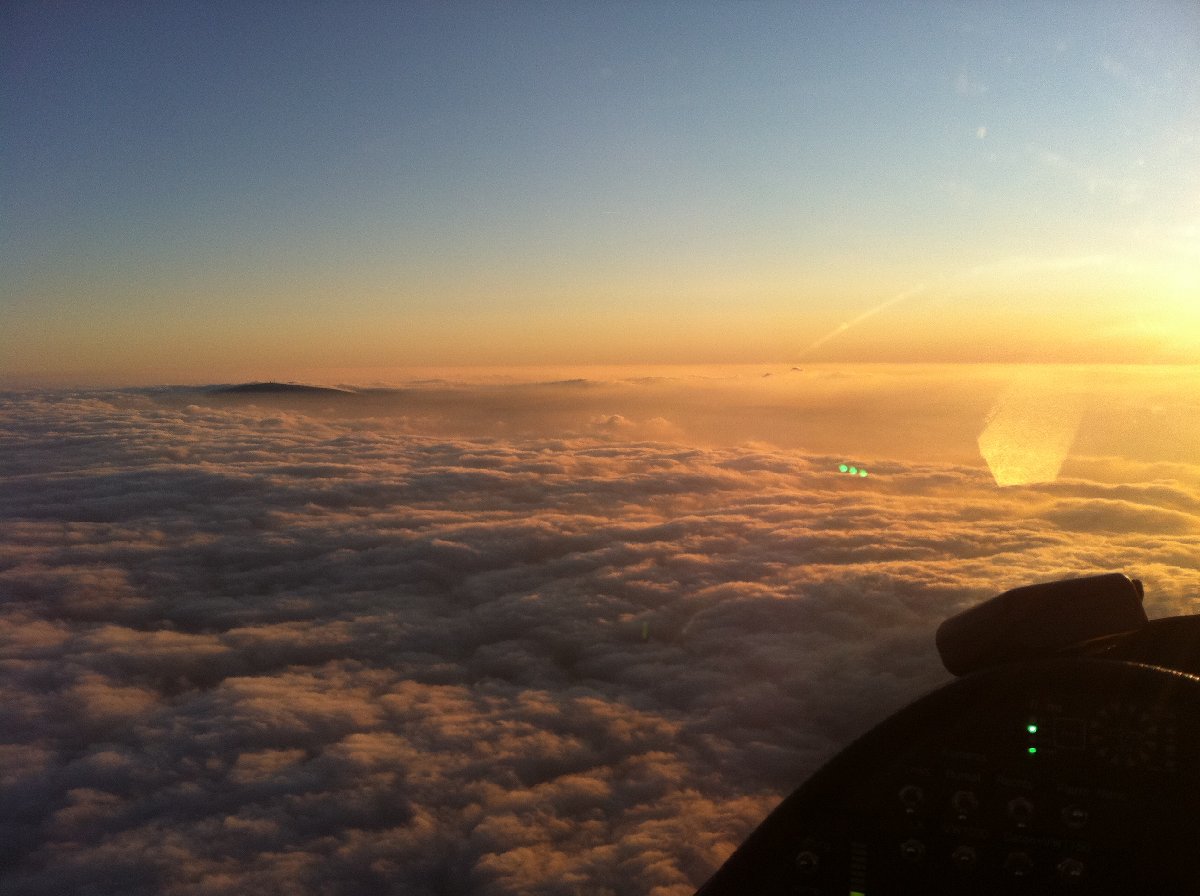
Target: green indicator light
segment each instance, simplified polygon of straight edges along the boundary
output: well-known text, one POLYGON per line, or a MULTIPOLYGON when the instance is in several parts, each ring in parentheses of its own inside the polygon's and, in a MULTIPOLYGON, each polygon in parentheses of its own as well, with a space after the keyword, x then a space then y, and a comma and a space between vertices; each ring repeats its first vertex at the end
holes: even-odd
POLYGON ((1030 746, 1028 749, 1028 753, 1031 755, 1035 754, 1038 752, 1038 748, 1034 746, 1030 746))
POLYGON ((868 474, 866 470, 864 469, 860 469, 859 472, 859 476, 862 477, 866 477, 868 474))
POLYGON ((841 473, 848 473, 849 469, 848 465, 844 464, 840 464, 838 468, 841 473))
POLYGON ((852 475, 856 475, 858 472, 857 468, 853 466, 850 466, 848 472, 852 475))
POLYGON ((865 896, 865 893, 863 891, 855 890, 851 890, 848 896, 865 896))
POLYGON ((1039 731, 1037 724, 1032 724, 1027 725, 1027 732, 1030 734, 1035 734, 1039 731))

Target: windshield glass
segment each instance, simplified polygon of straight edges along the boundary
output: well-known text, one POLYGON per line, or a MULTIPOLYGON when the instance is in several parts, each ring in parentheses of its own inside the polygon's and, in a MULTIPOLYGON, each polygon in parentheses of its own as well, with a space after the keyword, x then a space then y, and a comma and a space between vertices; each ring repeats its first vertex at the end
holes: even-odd
POLYGON ((858 4, 172 4, 75 8, 15 3, 0 13, 4 138, 0 143, 0 857, 2 894, 276 893, 691 894, 777 802, 858 734, 947 679, 932 642, 939 621, 1009 587, 1118 570, 1142 581, 1150 617, 1200 612, 1200 20, 1193 4, 858 4))

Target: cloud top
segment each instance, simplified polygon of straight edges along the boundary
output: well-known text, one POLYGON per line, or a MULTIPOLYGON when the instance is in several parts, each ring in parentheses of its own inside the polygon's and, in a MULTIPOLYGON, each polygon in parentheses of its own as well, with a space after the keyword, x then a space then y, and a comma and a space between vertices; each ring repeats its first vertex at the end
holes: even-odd
POLYGON ((798 433, 831 401, 885 404, 914 392, 911 382, 876 375, 872 388, 832 376, 801 399, 769 379, 747 394, 723 384, 603 383, 398 390, 365 412, 292 407, 287 396, 206 397, 192 392, 8 394, 0 408, 0 574, 1 862, 0 894, 277 893, 690 894, 777 800, 856 734, 944 679, 931 636, 941 618, 1009 586, 1119 567, 1146 580, 1150 615, 1195 611, 1200 590, 1197 470, 1180 462, 1072 456, 1057 482, 999 491, 983 464, 862 452, 870 478, 840 476, 838 456, 765 441, 705 439, 721 409, 753 436, 751 406, 799 409, 798 433))

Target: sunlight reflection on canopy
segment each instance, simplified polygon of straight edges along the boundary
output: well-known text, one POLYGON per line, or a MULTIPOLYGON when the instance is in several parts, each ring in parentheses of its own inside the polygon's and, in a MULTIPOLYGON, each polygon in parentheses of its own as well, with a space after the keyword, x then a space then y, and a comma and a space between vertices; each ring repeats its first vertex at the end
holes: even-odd
POLYGON ((1061 380, 1023 378, 1016 382, 998 398, 988 415, 986 424, 978 439, 979 448, 998 486, 1005 486, 1052 482, 1056 479, 1073 442, 1084 412, 1084 396, 1077 389, 1065 388, 1061 380))

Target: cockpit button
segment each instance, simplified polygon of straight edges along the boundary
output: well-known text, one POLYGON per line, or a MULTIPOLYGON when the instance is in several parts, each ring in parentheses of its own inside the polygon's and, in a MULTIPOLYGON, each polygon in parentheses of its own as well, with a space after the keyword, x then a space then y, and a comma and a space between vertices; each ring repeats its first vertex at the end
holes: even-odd
POLYGON ((976 866, 978 859, 977 852, 974 847, 965 844, 957 847, 951 855, 951 859, 953 866, 963 871, 967 871, 971 870, 976 866))
POLYGON ((1023 797, 1018 797, 1009 801, 1007 807, 1007 811, 1010 818, 1019 827, 1025 827, 1029 825, 1033 818, 1034 814, 1034 806, 1031 801, 1023 797))
POLYGON ((900 802, 907 808, 911 810, 916 809, 924 800, 924 791, 918 786, 909 784, 901 788, 898 794, 900 802))
POLYGON ((978 798, 974 792, 967 790, 957 790, 951 798, 951 804, 956 816, 960 820, 964 820, 974 813, 979 808, 979 802, 978 798))
POLYGON ((1068 827, 1076 830, 1084 827, 1087 823, 1089 819, 1089 813, 1084 807, 1077 805, 1070 805, 1063 808, 1061 815, 1063 823, 1068 827))
POLYGON ((921 841, 914 838, 911 838, 900 844, 900 854, 903 860, 910 864, 916 865, 921 863, 924 859, 926 852, 925 844, 921 841))
POLYGON ((1065 858, 1056 865, 1056 872, 1059 880, 1068 883, 1074 883, 1079 881, 1084 877, 1085 869, 1085 865, 1081 860, 1074 858, 1065 858))
POLYGON ((815 874, 818 870, 821 864, 819 855, 811 850, 803 850, 796 856, 795 863, 795 868, 800 875, 807 877, 815 874))
POLYGON ((1029 854, 1023 851, 1013 851, 1008 854, 1005 860, 1004 865, 1005 870, 1015 877, 1019 878, 1023 878, 1027 876, 1032 872, 1034 864, 1032 859, 1029 854))

